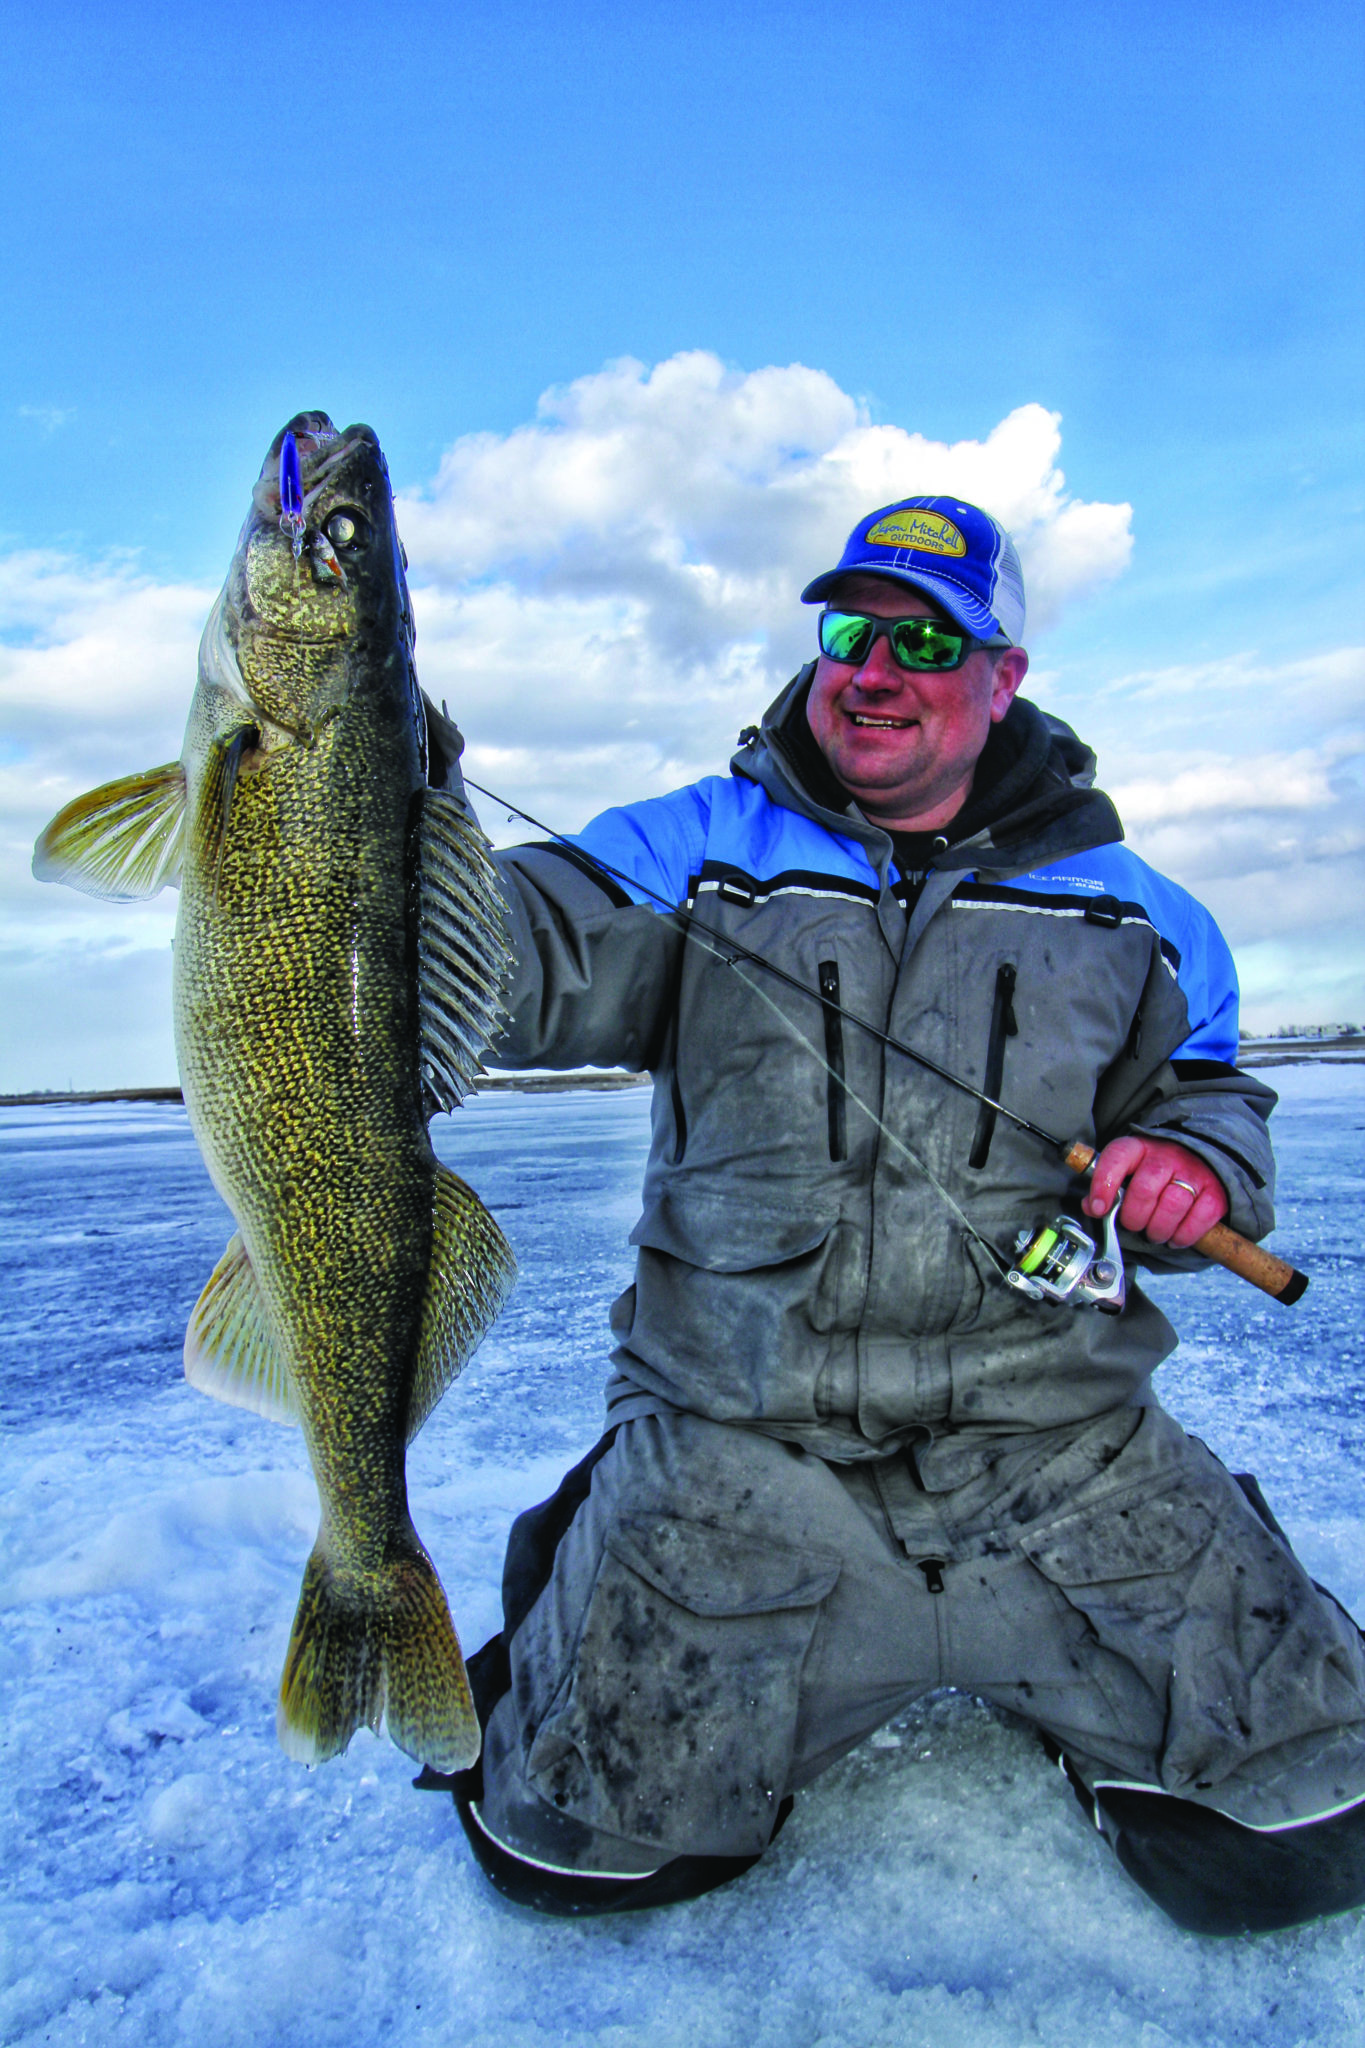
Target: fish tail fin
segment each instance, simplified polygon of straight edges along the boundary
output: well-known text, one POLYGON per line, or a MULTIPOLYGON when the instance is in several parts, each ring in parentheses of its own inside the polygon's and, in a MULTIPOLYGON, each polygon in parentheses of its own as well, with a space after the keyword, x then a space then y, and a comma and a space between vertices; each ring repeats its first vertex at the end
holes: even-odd
POLYGON ((342 1752, 362 1724, 377 1732, 385 1721, 392 1741, 414 1758, 446 1773, 469 1767, 479 1754, 480 1732, 457 1636, 437 1573, 417 1541, 380 1573, 343 1574, 334 1569, 321 1536, 308 1560, 281 1683, 276 1727, 282 1746, 294 1759, 314 1765, 342 1752))

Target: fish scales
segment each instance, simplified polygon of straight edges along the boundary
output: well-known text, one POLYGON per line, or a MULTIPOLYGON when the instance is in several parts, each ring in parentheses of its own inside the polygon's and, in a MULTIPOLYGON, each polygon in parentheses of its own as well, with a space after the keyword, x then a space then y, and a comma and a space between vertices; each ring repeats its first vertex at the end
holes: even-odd
POLYGON ((342 1501, 353 1502, 339 1545, 366 1563, 402 1484, 404 1378, 386 1369, 387 1359, 413 1354, 431 1255, 434 1169, 424 1120, 414 1114, 415 991, 405 969, 406 929, 390 912, 405 890, 405 820, 391 816, 374 720, 361 714, 348 732, 332 721, 311 748, 287 747, 238 779, 228 840, 217 875, 209 858, 190 863, 184 876, 185 911, 174 974, 177 1050, 186 1099, 215 1181, 230 1195, 238 1227, 285 1349, 313 1465, 335 1519, 342 1501), (368 752, 370 773, 355 774, 346 760, 356 740, 368 752), (281 858, 281 848, 316 847, 309 861, 281 858))
POLYGON ((458 799, 426 789, 424 712, 413 669, 411 615, 384 459, 369 428, 336 433, 324 414, 298 415, 271 447, 226 585, 201 643, 200 676, 180 762, 77 799, 39 839, 34 871, 106 895, 148 894, 178 868, 181 890, 174 963, 175 1040, 187 1107, 210 1172, 238 1228, 195 1308, 186 1342, 186 1374, 206 1391, 302 1426, 323 1510, 287 1653, 278 1720, 285 1748, 311 1761, 339 1752, 359 1724, 380 1725, 423 1763, 456 1770, 477 1755, 478 1729, 444 1593, 408 1514, 404 1448, 497 1314, 515 1273, 510 1248, 476 1196, 434 1159, 428 1115, 461 1099, 496 1028, 504 948, 500 891, 480 833, 458 799), (303 514, 286 528, 277 484, 287 435, 300 456, 303 514))

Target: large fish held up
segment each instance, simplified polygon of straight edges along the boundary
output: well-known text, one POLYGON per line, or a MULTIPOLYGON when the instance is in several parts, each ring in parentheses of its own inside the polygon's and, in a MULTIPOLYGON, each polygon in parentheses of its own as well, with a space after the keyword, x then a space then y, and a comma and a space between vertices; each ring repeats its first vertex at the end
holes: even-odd
POLYGON ((238 1226, 191 1315, 185 1346, 186 1377, 205 1393, 302 1426, 321 1500, 321 1528, 306 1569, 281 1684, 277 1727, 286 1751, 311 1763, 341 1752, 359 1725, 380 1726, 411 1756, 446 1772, 473 1762, 480 1735, 445 1594, 408 1513, 404 1450, 500 1311, 516 1270, 504 1235, 470 1189, 434 1158, 427 1121, 467 1093, 498 1027, 506 954, 503 903, 484 840, 460 793, 428 787, 427 720, 414 669, 412 620, 386 465, 373 431, 304 412, 271 445, 223 592, 202 635, 198 681, 180 761, 106 785, 66 806, 37 842, 34 873, 110 898, 141 898, 180 880, 174 973, 175 1037, 186 1105, 210 1172, 238 1226))

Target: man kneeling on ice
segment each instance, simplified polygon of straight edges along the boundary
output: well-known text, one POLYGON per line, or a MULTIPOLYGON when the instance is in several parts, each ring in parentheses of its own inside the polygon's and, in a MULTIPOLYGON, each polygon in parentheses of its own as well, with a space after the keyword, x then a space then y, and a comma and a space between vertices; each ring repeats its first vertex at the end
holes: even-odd
MULTIPOLYGON (((1176 1337, 1130 1272, 1200 1267, 1190 1248, 1220 1218, 1254 1238, 1271 1228, 1270 1090, 1236 1070, 1237 992, 1228 947, 1202 907, 1131 853, 1076 735, 1016 694, 1026 670, 1023 581, 1012 541, 984 512, 949 497, 919 497, 870 514, 802 600, 821 604, 818 654, 741 741, 728 775, 602 815, 571 843, 526 845, 500 856, 517 962, 498 1062, 516 1066, 618 1065, 654 1073, 654 1114, 634 1284, 615 1304, 606 1436, 510 1536, 503 1628, 470 1665, 485 1747, 455 1795, 476 1859, 501 1892, 551 1913, 582 1914, 678 1901, 728 1881, 763 1855, 801 1786, 930 1688, 963 1688, 1031 1721, 1129 1874, 1184 1927, 1212 1933, 1279 1927, 1365 1902, 1365 1655, 1356 1625, 1303 1571, 1252 1481, 1233 1477, 1157 1405, 1150 1378, 1176 1337), (1101 1217, 1120 1199, 1124 1236, 1105 1305, 1006 1284, 1019 1230, 1071 1213, 1103 1248, 1101 1217), (1059 1153, 978 1097, 1102 1149, 1088 1192, 1059 1153), (787 975, 718 957, 707 932, 732 937, 787 975), (889 1035, 971 1085, 974 1096, 887 1046, 889 1035)), ((458 787, 458 734, 433 719, 433 779, 458 787)))

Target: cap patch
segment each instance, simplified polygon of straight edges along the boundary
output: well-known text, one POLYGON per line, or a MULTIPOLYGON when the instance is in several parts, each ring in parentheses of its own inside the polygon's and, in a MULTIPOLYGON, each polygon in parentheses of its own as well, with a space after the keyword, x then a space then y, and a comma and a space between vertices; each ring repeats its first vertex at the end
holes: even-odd
POLYGON ((921 552, 961 557, 967 554, 967 542, 957 526, 943 515, 928 510, 901 510, 884 517, 866 533, 866 542, 893 548, 910 548, 921 552))

